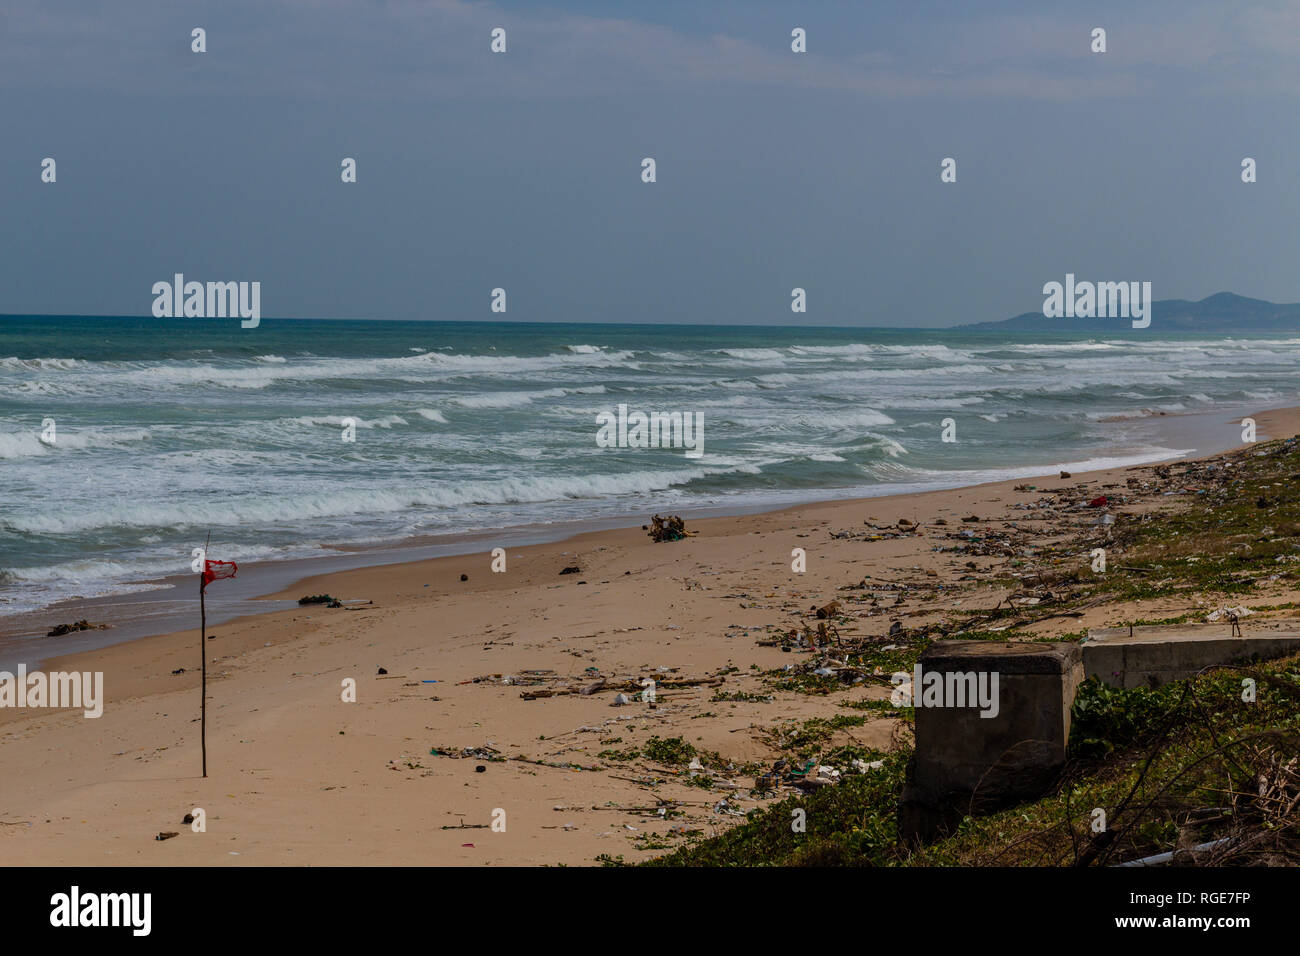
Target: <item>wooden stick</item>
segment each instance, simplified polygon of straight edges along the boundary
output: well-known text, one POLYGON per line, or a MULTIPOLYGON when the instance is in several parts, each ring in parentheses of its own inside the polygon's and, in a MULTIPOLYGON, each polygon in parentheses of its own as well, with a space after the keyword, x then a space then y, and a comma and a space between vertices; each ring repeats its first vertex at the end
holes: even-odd
POLYGON ((205 599, 205 582, 204 578, 210 542, 210 530, 208 530, 203 553, 204 563, 200 571, 201 643, 201 740, 202 762, 202 777, 207 778, 206 765, 206 622, 205 599))
POLYGON ((206 628, 205 591, 203 577, 201 573, 200 578, 201 633, 201 738, 202 760, 202 775, 205 779, 207 775, 206 768, 206 628))

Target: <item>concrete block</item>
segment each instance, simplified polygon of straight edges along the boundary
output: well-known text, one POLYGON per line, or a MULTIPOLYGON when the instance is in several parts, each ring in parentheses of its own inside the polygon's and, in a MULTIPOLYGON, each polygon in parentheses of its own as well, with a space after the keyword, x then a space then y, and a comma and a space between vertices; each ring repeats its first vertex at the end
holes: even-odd
POLYGON ((1121 688, 1156 687, 1174 680, 1186 679, 1213 665, 1272 659, 1300 652, 1300 621, 1276 621, 1254 627, 1243 622, 1243 637, 1232 637, 1229 624, 1160 626, 1091 629, 1082 645, 1085 675, 1121 688))
POLYGON ((921 686, 914 680, 916 746, 900 808, 900 837, 909 842, 928 841, 948 829, 968 813, 984 813, 1038 797, 1053 784, 1065 762, 1070 726, 1070 711, 1077 687, 1085 676, 1079 644, 972 641, 937 641, 924 652, 919 663, 921 686), (978 686, 981 676, 986 688, 996 685, 996 708, 962 705, 961 697, 950 690, 978 686), (941 680, 943 690, 937 706, 926 706, 925 691, 936 691, 941 680))

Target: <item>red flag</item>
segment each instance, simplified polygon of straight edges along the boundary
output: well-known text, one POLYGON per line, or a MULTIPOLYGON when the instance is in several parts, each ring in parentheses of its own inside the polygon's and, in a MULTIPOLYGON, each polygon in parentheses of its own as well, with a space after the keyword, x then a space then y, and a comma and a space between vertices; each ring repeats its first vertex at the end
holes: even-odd
POLYGON ((234 562, 229 562, 205 560, 203 573, 201 590, 205 590, 207 585, 214 580, 235 577, 238 565, 234 562))

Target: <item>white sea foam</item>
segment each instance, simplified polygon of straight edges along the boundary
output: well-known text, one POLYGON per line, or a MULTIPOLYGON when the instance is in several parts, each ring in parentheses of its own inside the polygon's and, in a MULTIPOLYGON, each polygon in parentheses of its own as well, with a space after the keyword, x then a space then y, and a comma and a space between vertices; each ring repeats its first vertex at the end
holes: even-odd
POLYGON ((892 409, 944 409, 968 406, 985 402, 985 398, 980 395, 966 395, 941 398, 916 398, 890 397, 885 403, 892 409))
POLYGON ((41 370, 70 371, 83 367, 87 364, 71 358, 36 358, 26 359, 15 357, 0 358, 0 370, 7 370, 26 371, 41 370))
POLYGON ((509 392, 483 392, 471 395, 460 395, 449 398, 448 402, 462 407, 476 409, 502 409, 526 406, 540 399, 557 398, 573 395, 603 394, 607 389, 602 385, 574 388, 557 388, 535 391, 509 392))
POLYGON ((321 382, 333 379, 374 381, 386 379, 411 382, 431 382, 470 375, 484 377, 514 377, 523 373, 585 368, 635 367, 630 351, 587 353, 565 352, 534 356, 444 354, 433 352, 394 358, 343 359, 329 358, 307 358, 277 362, 258 359, 225 365, 170 362, 114 362, 76 363, 71 359, 0 360, 17 370, 25 361, 24 370, 78 370, 79 377, 58 383, 70 394, 119 393, 123 391, 163 391, 188 388, 223 388, 255 391, 284 384, 321 382))
POLYGON ((804 355, 818 357, 827 357, 839 359, 862 360, 871 360, 877 351, 876 347, 865 344, 850 344, 848 345, 820 346, 814 345, 795 345, 790 347, 789 351, 795 355, 804 355))
POLYGON ((469 505, 544 503, 558 499, 593 499, 641 494, 687 484, 708 476, 758 472, 753 464, 736 464, 727 466, 633 471, 615 474, 581 474, 548 477, 526 476, 439 483, 408 487, 395 485, 274 495, 259 491, 231 495, 221 502, 158 497, 138 500, 116 498, 90 508, 70 508, 57 505, 42 511, 11 515, 1 526, 20 533, 65 534, 112 528, 185 528, 232 525, 259 528, 269 524, 400 512, 415 508, 453 508, 469 505))
POLYGON ((747 362, 768 362, 783 363, 787 356, 785 352, 769 348, 726 348, 717 350, 719 354, 747 362))
POLYGON ((349 420, 354 423, 357 428, 366 429, 380 428, 385 429, 408 424, 407 420, 397 415, 392 414, 369 420, 356 416, 341 416, 337 415, 319 416, 300 416, 287 419, 288 422, 302 425, 343 427, 349 420))
POLYGON ((56 429, 55 442, 51 444, 42 441, 38 429, 28 432, 0 433, 0 459, 14 459, 38 457, 95 448, 114 448, 137 442, 150 440, 150 433, 147 429, 133 428, 94 429, 87 431, 70 430, 66 428, 56 429))

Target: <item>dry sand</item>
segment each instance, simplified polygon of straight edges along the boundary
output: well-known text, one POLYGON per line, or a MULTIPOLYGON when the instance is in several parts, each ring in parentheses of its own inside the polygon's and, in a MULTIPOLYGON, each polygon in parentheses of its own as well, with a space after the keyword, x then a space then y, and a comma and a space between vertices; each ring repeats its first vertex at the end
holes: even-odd
MULTIPOLYGON (((85 720, 78 711, 0 711, 0 854, 13 865, 591 864, 601 853, 636 861, 652 855, 633 841, 671 826, 652 815, 659 798, 678 800, 688 814, 675 822, 712 834, 742 818, 713 810, 726 793, 681 784, 668 767, 597 759, 598 752, 641 746, 650 736, 677 737, 740 762, 774 759, 758 728, 835 713, 841 700, 888 696, 888 687, 866 683, 826 698, 779 691, 771 702, 714 702, 714 692, 772 693, 755 675, 790 663, 793 655, 755 644, 769 626, 800 627, 841 588, 871 575, 886 579, 936 575, 932 598, 858 610, 858 634, 885 634, 892 619, 925 624, 950 607, 991 608, 1008 594, 971 574, 964 557, 933 551, 971 513, 986 522, 1027 518, 1011 505, 1035 498, 1008 481, 957 490, 810 505, 760 515, 687 521, 697 537, 656 545, 638 528, 584 534, 563 542, 510 550, 506 573, 492 573, 488 552, 305 579, 280 598, 320 592, 374 601, 355 610, 308 607, 245 618, 217 627, 208 643, 208 779, 199 777, 198 630, 138 640, 99 651, 46 661, 43 670, 103 671, 107 700, 102 718, 85 720), (471 679, 543 669, 586 684, 590 671, 626 679, 654 672, 669 680, 710 677, 730 667, 722 685, 660 691, 658 705, 611 706, 615 691, 524 701, 520 686, 471 679), (517 760, 449 759, 429 749, 486 746, 512 757, 608 770, 565 769, 517 760), (872 542, 863 523, 894 525, 902 518, 922 523, 922 533, 872 542), (207 832, 194 834, 180 819, 197 806, 205 810, 207 832), (505 811, 505 831, 441 828, 490 824, 497 809, 505 811), (807 549, 807 572, 791 572, 793 548, 807 549), (343 679, 356 678, 358 702, 341 701, 343 679), (649 775, 673 778, 653 790, 637 781, 649 775)), ((839 732, 843 741, 885 749, 902 727, 898 720, 882 718, 839 732)), ((1027 481, 1048 487, 1120 485, 1134 468, 1027 481)), ((1097 607, 1082 618, 1039 625, 1040 635, 1120 622, 1117 607, 1097 607)), ((1288 409, 1258 414, 1262 434, 1281 438, 1300 432, 1300 413, 1288 409)), ((762 805, 745 786, 729 799, 741 811, 762 805)), ((1142 613, 1183 613, 1191 608, 1151 601, 1142 613)), ((213 604, 222 601, 219 581, 208 590, 213 604)), ((1000 560, 977 558, 981 572, 1000 560)))

